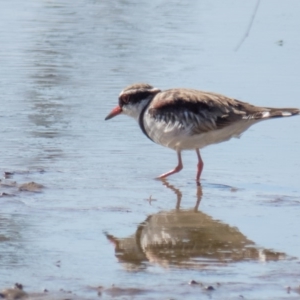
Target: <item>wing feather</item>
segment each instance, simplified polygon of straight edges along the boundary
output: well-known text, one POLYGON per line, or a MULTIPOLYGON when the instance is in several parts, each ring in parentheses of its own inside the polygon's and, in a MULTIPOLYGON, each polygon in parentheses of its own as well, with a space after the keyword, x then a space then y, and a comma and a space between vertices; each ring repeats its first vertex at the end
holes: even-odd
POLYGON ((148 109, 148 113, 152 118, 169 123, 173 123, 177 122, 182 125, 183 129, 190 129, 191 134, 199 134, 210 131, 223 128, 243 119, 249 119, 254 115, 262 111, 263 108, 257 107, 244 102, 229 98, 219 94, 188 89, 171 89, 157 94, 152 101, 148 109))

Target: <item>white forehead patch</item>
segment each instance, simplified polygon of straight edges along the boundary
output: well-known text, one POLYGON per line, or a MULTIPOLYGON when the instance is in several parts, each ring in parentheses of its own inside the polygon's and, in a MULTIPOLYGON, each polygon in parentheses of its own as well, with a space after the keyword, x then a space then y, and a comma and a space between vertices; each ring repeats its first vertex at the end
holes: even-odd
MULTIPOLYGON (((125 91, 123 89, 119 95, 119 97, 123 95, 124 94, 134 94, 139 91, 141 90, 139 89, 132 89, 125 91)), ((146 91, 148 91, 152 93, 156 92, 160 92, 160 89, 154 87, 151 89, 146 89, 144 90, 146 91)), ((144 87, 143 89, 142 87, 143 91, 144 89, 144 87)))

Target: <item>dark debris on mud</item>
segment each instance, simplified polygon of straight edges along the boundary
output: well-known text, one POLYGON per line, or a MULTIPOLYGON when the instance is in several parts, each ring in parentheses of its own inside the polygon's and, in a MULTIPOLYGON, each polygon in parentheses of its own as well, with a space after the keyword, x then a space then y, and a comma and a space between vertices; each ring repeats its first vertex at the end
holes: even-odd
POLYGON ((4 289, 0 292, 0 297, 6 299, 12 300, 17 299, 24 299, 28 298, 28 294, 23 290, 23 285, 19 283, 15 283, 15 284, 12 288, 8 288, 4 289))
MULTIPOLYGON (((52 291, 45 289, 40 292, 33 292, 25 291, 22 284, 16 282, 13 287, 0 290, 0 299, 13 300, 21 300, 25 299, 40 300, 82 300, 97 299, 102 297, 102 296, 106 297, 117 298, 122 297, 122 299, 127 299, 128 296, 131 299, 136 296, 142 296, 155 291, 147 289, 132 287, 121 287, 114 285, 110 287, 96 286, 89 286, 85 288, 93 294, 89 297, 90 296, 85 297, 77 294, 70 290, 60 289, 56 291, 52 291)), ((213 293, 221 287, 221 283, 216 283, 213 285, 207 285, 203 283, 192 280, 188 284, 195 287, 199 287, 204 293, 213 293)), ((300 294, 300 286, 294 287, 287 286, 289 287, 285 287, 287 295, 290 294, 300 294)), ((244 297, 241 293, 238 297, 238 299, 244 299, 244 297)))
POLYGON ((23 288, 23 284, 17 283, 11 288, 7 288, 3 289, 0 293, 0 298, 8 300, 21 300, 25 299, 40 300, 85 300, 81 297, 83 296, 78 296, 74 293, 72 291, 68 291, 63 289, 61 289, 57 292, 50 292, 49 290, 45 289, 41 292, 25 292, 23 288))
MULTIPOLYGON (((3 178, 1 179, 0 180, 0 197, 13 197, 17 195, 21 192, 29 192, 38 193, 42 191, 44 187, 43 185, 33 181, 29 182, 21 183, 19 183, 10 179, 15 175, 26 175, 30 174, 29 171, 18 171, 13 172, 9 171, 5 171, 3 174, 3 178)), ((44 171, 39 170, 38 173, 43 173, 44 171)))
POLYGON ((18 300, 27 299, 40 300, 38 299, 45 300, 85 300, 98 298, 104 295, 112 297, 122 297, 127 296, 131 297, 144 294, 151 291, 138 288, 124 288, 113 285, 109 288, 105 288, 101 286, 95 287, 88 287, 88 290, 93 292, 94 294, 92 298, 88 297, 79 296, 71 290, 67 290, 61 289, 58 291, 49 291, 48 289, 44 289, 43 292, 25 292, 22 284, 16 283, 13 287, 4 289, 0 291, 0 298, 8 300, 18 300))

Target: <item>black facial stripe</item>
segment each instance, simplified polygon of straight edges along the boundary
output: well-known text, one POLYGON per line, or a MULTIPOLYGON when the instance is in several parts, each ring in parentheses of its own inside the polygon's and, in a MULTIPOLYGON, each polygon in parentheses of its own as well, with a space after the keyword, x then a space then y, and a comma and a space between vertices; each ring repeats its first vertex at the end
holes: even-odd
POLYGON ((135 103, 137 103, 145 99, 151 95, 151 93, 149 92, 139 92, 139 93, 131 95, 130 98, 130 102, 134 104, 135 103))
POLYGON ((145 92, 140 92, 133 94, 124 94, 119 97, 119 103, 120 107, 129 103, 134 104, 139 102, 145 99, 151 95, 152 93, 148 91, 143 91, 145 92))

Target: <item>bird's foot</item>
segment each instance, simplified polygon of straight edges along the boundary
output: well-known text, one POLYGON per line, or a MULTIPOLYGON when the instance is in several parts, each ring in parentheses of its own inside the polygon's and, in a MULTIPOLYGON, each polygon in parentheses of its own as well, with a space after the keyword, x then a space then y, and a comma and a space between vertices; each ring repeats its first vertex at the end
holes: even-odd
POLYGON ((182 165, 178 165, 177 167, 172 170, 161 175, 156 178, 159 179, 163 179, 173 174, 177 173, 181 171, 183 167, 182 165))

